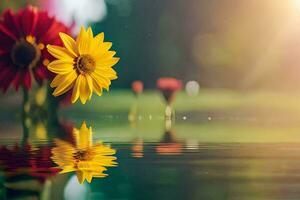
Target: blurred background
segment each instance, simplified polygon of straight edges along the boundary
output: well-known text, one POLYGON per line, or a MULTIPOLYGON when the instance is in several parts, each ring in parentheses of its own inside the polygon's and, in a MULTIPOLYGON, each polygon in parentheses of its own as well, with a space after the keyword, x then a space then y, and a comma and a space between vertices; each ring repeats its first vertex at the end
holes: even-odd
MULTIPOLYGON (((113 81, 109 94, 94 98, 84 106, 79 103, 63 109, 59 116, 78 120, 77 126, 85 119, 104 120, 93 125, 101 129, 110 130, 108 136, 114 132, 118 135, 120 130, 114 127, 114 122, 124 126, 128 137, 132 135, 128 129, 128 117, 134 111, 142 129, 152 131, 156 125, 158 134, 162 123, 150 119, 161 119, 164 114, 165 106, 162 96, 156 88, 156 81, 161 77, 172 77, 182 80, 183 90, 178 93, 173 105, 176 110, 178 119, 177 128, 183 125, 196 125, 183 135, 193 134, 207 141, 229 138, 230 142, 235 138, 239 141, 245 139, 238 136, 237 132, 241 132, 241 126, 234 132, 234 127, 242 125, 242 132, 258 133, 251 138, 246 137, 245 141, 252 140, 258 141, 265 136, 265 141, 270 141, 270 135, 274 138, 275 132, 279 133, 277 140, 287 139, 293 141, 299 132, 300 112, 300 0, 221 0, 142 0, 38 0, 17 1, 3 0, 0 4, 0 11, 9 8, 16 10, 30 3, 48 11, 62 22, 74 27, 74 37, 81 26, 92 26, 95 34, 105 32, 105 41, 113 41, 112 49, 116 51, 120 61, 114 68, 118 74, 118 79, 113 81), (131 84, 136 80, 142 80, 145 89, 137 101, 131 90, 131 84), (293 137, 285 135, 287 128, 293 137), (228 136, 219 137, 217 131, 228 136), (210 124, 199 126, 199 121, 210 124), (206 135, 206 132, 216 132, 212 135, 206 135)), ((5 94, 0 94, 0 117, 1 121, 0 132, 6 133, 5 127, 10 123, 12 127, 20 117, 21 93, 11 89, 5 94)))
POLYGON ((197 80, 202 88, 226 88, 242 90, 266 88, 272 90, 300 90, 299 74, 300 70, 300 58, 299 54, 300 44, 300 0, 242 0, 238 1, 232 0, 188 0, 184 1, 180 0, 121 0, 41 0, 21 1, 3 0, 0 4, 0 11, 9 6, 15 9, 23 6, 28 2, 48 10, 58 18, 70 24, 74 21, 77 27, 82 24, 86 26, 91 25, 96 33, 104 31, 106 35, 106 40, 114 42, 113 50, 116 50, 121 60, 115 68, 119 74, 119 79, 113 82, 113 88, 129 88, 132 81, 138 79, 142 80, 147 88, 154 88, 157 77, 166 76, 172 76, 184 80, 197 80))

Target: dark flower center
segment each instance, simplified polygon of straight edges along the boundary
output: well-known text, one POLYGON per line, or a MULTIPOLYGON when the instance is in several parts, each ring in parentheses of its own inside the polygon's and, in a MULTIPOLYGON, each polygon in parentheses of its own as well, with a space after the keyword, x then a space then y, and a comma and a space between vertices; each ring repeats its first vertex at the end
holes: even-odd
POLYGON ((85 54, 86 55, 80 55, 82 56, 78 57, 76 64, 77 64, 77 68, 80 73, 88 73, 88 74, 93 72, 95 70, 96 64, 96 63, 93 57, 89 55, 85 54))
POLYGON ((91 157, 89 153, 87 152, 89 151, 84 151, 78 150, 80 151, 75 152, 73 156, 74 156, 74 159, 84 161, 82 160, 87 160, 91 159, 91 157))
POLYGON ((11 53, 11 57, 15 65, 25 68, 28 67, 28 68, 32 68, 36 65, 40 58, 40 53, 41 53, 38 47, 33 43, 31 43, 23 39, 19 40, 21 41, 16 42, 12 49, 11 53))

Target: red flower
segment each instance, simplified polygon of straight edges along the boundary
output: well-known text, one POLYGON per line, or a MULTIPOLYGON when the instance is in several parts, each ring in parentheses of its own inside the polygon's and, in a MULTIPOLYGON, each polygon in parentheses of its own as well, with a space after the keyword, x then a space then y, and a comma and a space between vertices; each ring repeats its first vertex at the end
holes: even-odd
POLYGON ((137 95, 143 92, 143 82, 138 80, 134 81, 132 84, 132 88, 133 92, 137 95))
POLYGON ((5 10, 0 18, 0 71, 1 69, 0 78, 0 88, 4 93, 12 83, 17 91, 19 87, 22 84, 27 90, 31 88, 32 78, 34 77, 39 84, 44 80, 52 77, 52 73, 47 70, 46 66, 51 58, 46 49, 46 44, 53 44, 60 45, 61 42, 58 36, 58 32, 70 32, 69 28, 54 19, 54 17, 50 17, 46 11, 39 11, 36 7, 29 6, 23 9, 22 9, 15 13, 14 13, 9 9, 5 10))
POLYGON ((181 81, 174 78, 161 78, 157 80, 157 88, 160 89, 163 94, 164 97, 168 104, 170 104, 173 100, 175 96, 175 92, 181 89, 182 87, 182 83, 181 81))

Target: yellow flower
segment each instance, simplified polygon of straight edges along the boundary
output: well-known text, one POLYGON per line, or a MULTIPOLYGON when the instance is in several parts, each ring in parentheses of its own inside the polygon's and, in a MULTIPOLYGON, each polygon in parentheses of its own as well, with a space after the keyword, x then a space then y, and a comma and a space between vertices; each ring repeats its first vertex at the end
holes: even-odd
POLYGON ((92 132, 91 127, 87 128, 86 124, 84 121, 80 129, 81 130, 74 129, 73 133, 75 141, 75 145, 65 141, 58 139, 55 140, 56 147, 52 148, 52 159, 58 166, 58 167, 63 170, 59 173, 66 173, 75 171, 77 175, 78 181, 82 184, 86 180, 90 183, 93 177, 104 177, 108 175, 103 172, 109 167, 116 166, 117 164, 115 161, 116 157, 112 156, 117 152, 109 146, 104 145, 100 142, 93 144, 92 139, 92 132))
POLYGON ((104 42, 104 33, 101 33, 94 37, 90 26, 86 31, 82 26, 76 41, 68 35, 63 33, 59 34, 62 41, 65 47, 63 47, 52 45, 47 45, 48 52, 57 59, 48 64, 47 68, 52 72, 57 74, 51 83, 51 87, 55 88, 53 95, 58 96, 63 94, 69 90, 73 89, 71 100, 73 104, 79 98, 84 105, 91 97, 93 92, 94 92, 101 97, 103 88, 108 90, 112 80, 116 79, 117 75, 115 71, 112 67, 114 65, 119 61, 119 58, 115 57, 116 51, 109 51, 112 45, 112 42, 104 42))

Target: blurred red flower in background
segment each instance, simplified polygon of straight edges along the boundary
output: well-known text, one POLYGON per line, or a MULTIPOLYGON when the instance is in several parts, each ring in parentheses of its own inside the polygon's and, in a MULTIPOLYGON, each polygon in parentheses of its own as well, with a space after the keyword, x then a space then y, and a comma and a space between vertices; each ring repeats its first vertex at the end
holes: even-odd
POLYGON ((173 78, 161 78, 157 80, 157 87, 162 93, 167 103, 169 104, 173 101, 175 94, 175 92, 181 89, 182 87, 182 82, 180 80, 173 78))
POLYGON ((33 76, 40 85, 43 80, 51 78, 52 73, 47 70, 46 66, 52 58, 48 53, 45 47, 47 44, 62 45, 58 35, 59 32, 69 33, 71 30, 63 24, 55 20, 55 17, 50 17, 46 11, 39 11, 36 7, 29 6, 14 13, 9 9, 4 10, 0 18, 0 68, 1 72, 0 77, 0 88, 4 93, 12 83, 17 91, 19 87, 22 84, 27 90, 31 88, 33 76))
POLYGON ((143 82, 138 80, 134 81, 132 84, 132 88, 133 92, 137 95, 142 93, 143 91, 143 82))

